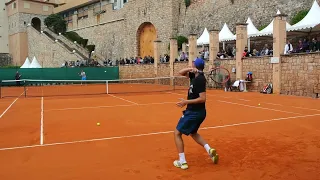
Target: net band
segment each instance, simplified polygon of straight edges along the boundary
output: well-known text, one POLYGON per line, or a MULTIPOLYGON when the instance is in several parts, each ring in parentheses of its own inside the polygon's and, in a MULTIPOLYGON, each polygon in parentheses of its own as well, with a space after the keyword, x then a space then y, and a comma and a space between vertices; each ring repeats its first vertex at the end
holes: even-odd
POLYGON ((16 97, 24 93, 26 97, 54 96, 83 95, 109 94, 126 93, 146 93, 168 91, 183 89, 187 89, 189 86, 189 81, 186 77, 180 76, 175 76, 173 77, 143 78, 137 79, 129 79, 107 80, 41 80, 33 79, 11 80, 5 80, 1 81, 0 92, 0 97, 16 97))

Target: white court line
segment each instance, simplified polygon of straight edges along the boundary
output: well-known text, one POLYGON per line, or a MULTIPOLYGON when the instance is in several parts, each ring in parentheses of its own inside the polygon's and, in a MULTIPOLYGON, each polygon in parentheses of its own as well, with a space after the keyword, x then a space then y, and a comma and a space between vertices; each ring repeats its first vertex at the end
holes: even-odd
POLYGON ((44 134, 43 136, 44 132, 44 128, 43 124, 44 116, 43 118, 44 114, 44 99, 42 96, 41 101, 41 113, 40 128, 40 145, 43 145, 44 139, 44 134))
POLYGON ((12 106, 21 96, 22 95, 26 92, 25 91, 23 92, 10 104, 4 112, 0 115, 0 120, 4 115, 12 106))
MULTIPOLYGON (((269 103, 265 102, 261 102, 261 103, 266 104, 280 106, 286 107, 290 107, 298 109, 302 109, 316 111, 320 112, 320 109, 313 109, 300 107, 294 106, 288 106, 280 104, 269 103)), ((217 95, 207 94, 209 96, 214 96, 222 98, 233 98, 231 97, 226 97, 217 95)), ((243 99, 239 99, 235 98, 235 99, 245 101, 253 101, 251 100, 243 99)))
POLYGON ((50 109, 44 111, 46 112, 53 111, 57 111, 74 110, 91 109, 104 108, 108 108, 123 107, 140 106, 157 105, 170 104, 174 104, 178 102, 162 102, 160 103, 155 103, 141 104, 137 104, 121 105, 105 106, 99 106, 87 107, 71 108, 54 109, 50 109))
MULTIPOLYGON (((299 113, 290 112, 288 111, 284 111, 275 109, 268 108, 258 107, 242 104, 236 103, 226 101, 216 100, 219 102, 227 103, 231 104, 244 106, 247 107, 262 109, 274 111, 283 112, 292 114, 303 115, 299 113)), ((176 93, 170 93, 172 94, 181 95, 183 94, 176 93)), ((210 100, 207 100, 207 102, 210 102, 210 100)), ((208 95, 211 96, 213 95, 208 95)))
MULTIPOLYGON (((138 137, 149 136, 154 135, 167 134, 175 132, 173 131, 164 131, 162 132, 157 132, 140 134, 123 136, 118 136, 103 138, 92 139, 84 140, 73 141, 65 142, 53 143, 41 145, 40 145, 20 146, 7 148, 0 148, 0 151, 12 150, 21 149, 34 148, 38 147, 55 146, 60 145, 75 144, 89 142, 103 141, 116 139, 120 139, 138 137)), ((254 121, 239 123, 225 125, 215 126, 200 128, 200 130, 216 129, 221 128, 232 127, 244 125, 255 124, 267 122, 278 121, 284 120, 301 118, 319 116, 320 114, 311 114, 313 115, 296 116, 290 117, 280 118, 265 120, 254 121)))
POLYGON ((238 105, 248 107, 260 109, 262 109, 274 111, 288 113, 292 114, 303 115, 299 113, 296 113, 288 111, 284 111, 275 109, 267 108, 259 107, 248 105, 237 103, 230 102, 226 101, 216 100, 219 102, 230 104, 238 105))
POLYGON ((123 98, 118 97, 110 94, 107 94, 110 96, 115 98, 120 99, 127 102, 137 105, 139 104, 125 99, 123 98))
MULTIPOLYGON (((320 112, 320 110, 318 109, 313 109, 300 107, 292 106, 287 106, 290 107, 300 109, 302 109, 316 111, 320 112)), ((285 105, 270 103, 263 102, 261 103, 266 104, 278 106, 285 106, 285 105)))

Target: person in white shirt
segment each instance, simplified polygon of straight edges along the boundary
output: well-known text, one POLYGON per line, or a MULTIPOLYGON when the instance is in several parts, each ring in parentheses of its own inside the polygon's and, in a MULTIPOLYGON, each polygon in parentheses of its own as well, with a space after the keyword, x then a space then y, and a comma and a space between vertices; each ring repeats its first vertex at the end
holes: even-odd
POLYGON ((288 40, 286 45, 285 46, 284 54, 289 54, 293 52, 293 47, 289 40, 288 40))

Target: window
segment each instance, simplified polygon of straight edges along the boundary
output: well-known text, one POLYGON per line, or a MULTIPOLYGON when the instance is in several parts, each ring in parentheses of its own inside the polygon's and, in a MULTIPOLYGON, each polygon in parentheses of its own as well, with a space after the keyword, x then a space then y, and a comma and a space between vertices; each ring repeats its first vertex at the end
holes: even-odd
POLYGON ((24 2, 24 8, 26 9, 30 9, 30 3, 24 2))
POLYGON ((49 11, 49 7, 47 6, 43 6, 43 11, 49 11))
POLYGON ((12 5, 12 9, 15 9, 16 7, 16 3, 15 1, 12 5))

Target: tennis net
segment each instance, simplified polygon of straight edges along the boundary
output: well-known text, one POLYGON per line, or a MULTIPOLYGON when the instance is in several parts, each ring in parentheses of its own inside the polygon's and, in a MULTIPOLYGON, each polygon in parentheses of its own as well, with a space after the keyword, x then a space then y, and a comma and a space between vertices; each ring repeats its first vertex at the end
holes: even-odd
POLYGON ((36 80, 32 79, 16 80, 7 80, 1 81, 0 90, 0 98, 11 97, 16 97, 20 96, 31 97, 62 96, 81 95, 89 95, 110 94, 133 93, 147 93, 169 91, 179 90, 183 90, 188 89, 189 85, 189 81, 186 77, 177 76, 175 77, 166 77, 150 78, 130 79, 108 80, 84 80, 86 81, 78 80, 36 80))

